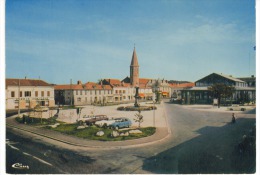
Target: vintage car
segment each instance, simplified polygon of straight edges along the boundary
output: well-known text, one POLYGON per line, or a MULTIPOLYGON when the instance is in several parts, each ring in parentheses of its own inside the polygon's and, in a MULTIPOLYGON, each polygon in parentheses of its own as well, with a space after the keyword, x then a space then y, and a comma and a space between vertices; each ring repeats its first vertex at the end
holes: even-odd
POLYGON ((232 105, 232 106, 228 108, 228 110, 233 111, 244 111, 247 109, 244 107, 242 107, 238 105, 232 105))
POLYGON ((105 115, 90 115, 86 116, 86 115, 82 117, 83 118, 78 119, 78 121, 80 124, 87 123, 85 124, 90 126, 94 124, 95 124, 95 122, 103 120, 108 120, 108 117, 105 115))
POLYGON ((114 123, 115 122, 117 121, 115 119, 111 119, 109 120, 103 120, 95 122, 95 125, 99 127, 106 127, 114 123))
POLYGON ((116 118, 114 123, 113 123, 107 126, 110 128, 118 130, 119 128, 130 127, 132 124, 131 120, 127 118, 124 117, 120 118, 116 118))

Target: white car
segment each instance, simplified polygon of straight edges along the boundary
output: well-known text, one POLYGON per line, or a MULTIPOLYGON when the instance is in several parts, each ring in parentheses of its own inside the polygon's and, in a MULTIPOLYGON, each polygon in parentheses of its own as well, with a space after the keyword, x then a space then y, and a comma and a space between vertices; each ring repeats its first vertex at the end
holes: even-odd
POLYGON ((99 127, 105 127, 110 125, 116 122, 116 120, 112 119, 110 120, 103 120, 95 122, 95 126, 96 125, 99 127))

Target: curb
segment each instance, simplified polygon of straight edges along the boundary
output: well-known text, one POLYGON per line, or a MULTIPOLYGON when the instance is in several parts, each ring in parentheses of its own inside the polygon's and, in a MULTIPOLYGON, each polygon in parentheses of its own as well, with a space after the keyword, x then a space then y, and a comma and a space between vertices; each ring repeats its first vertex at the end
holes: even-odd
MULTIPOLYGON (((110 149, 127 148, 140 147, 153 144, 160 142, 161 142, 166 139, 172 134, 170 129, 169 127, 168 118, 166 114, 164 104, 163 105, 164 111, 163 116, 165 116, 166 127, 167 129, 167 134, 161 138, 159 138, 158 140, 150 141, 147 142, 145 140, 144 143, 138 143, 132 144, 134 143, 129 143, 129 145, 122 145, 108 146, 104 145, 100 146, 98 145, 96 146, 83 144, 75 143, 61 139, 54 137, 46 135, 36 131, 32 131, 29 129, 22 128, 18 126, 6 123, 6 127, 14 128, 37 135, 50 139, 63 143, 70 145, 82 147, 93 149, 110 149)), ((133 142, 134 140, 138 140, 150 137, 152 137, 156 134, 150 136, 132 140, 122 141, 117 141, 117 143, 130 141, 133 142)), ((13 118, 15 116, 14 114, 13 118)), ((107 141, 106 143, 108 143, 107 141)))
MULTIPOLYGON (((126 148, 141 147, 143 146, 152 144, 163 141, 164 140, 169 137, 169 133, 164 137, 158 140, 153 141, 149 142, 142 143, 129 145, 125 145, 111 146, 94 146, 82 144, 79 144, 67 141, 53 137, 43 134, 26 129, 15 126, 10 124, 6 124, 7 126, 27 132, 44 137, 50 139, 64 143, 70 145, 76 146, 89 148, 96 149, 111 149, 126 148)), ((118 141, 121 142, 126 142, 124 141, 118 141)), ((149 137, 151 137, 150 135, 149 137)), ((137 140, 136 138, 135 140, 137 140)))

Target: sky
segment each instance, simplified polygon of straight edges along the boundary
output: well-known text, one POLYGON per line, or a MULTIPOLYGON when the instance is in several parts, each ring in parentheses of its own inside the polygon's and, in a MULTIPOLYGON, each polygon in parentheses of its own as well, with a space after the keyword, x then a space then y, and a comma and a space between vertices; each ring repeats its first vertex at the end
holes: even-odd
POLYGON ((71 78, 74 84, 80 79, 83 83, 90 81, 96 82, 100 79, 107 78, 123 79, 130 74, 130 65, 134 46, 138 57, 140 77, 157 79, 195 81, 213 72, 226 74, 236 77, 247 77, 256 74, 256 63, 254 47, 256 43, 255 38, 255 0, 249 0, 130 0, 126 1, 114 0, 10 0, 6 0, 6 30, 6 60, 6 78, 26 78, 41 79, 56 84, 69 84, 71 78))

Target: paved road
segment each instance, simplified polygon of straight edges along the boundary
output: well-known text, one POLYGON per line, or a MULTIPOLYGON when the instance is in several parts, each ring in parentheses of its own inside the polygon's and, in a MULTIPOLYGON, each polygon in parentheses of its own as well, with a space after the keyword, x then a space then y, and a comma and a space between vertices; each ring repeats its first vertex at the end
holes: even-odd
MULTIPOLYGON (((19 133, 15 130, 8 130, 7 137, 10 141, 18 142, 15 146, 20 150, 31 155, 30 159, 36 159, 31 156, 34 156, 54 166, 50 166, 37 160, 32 160, 28 163, 30 167, 40 167, 41 173, 80 173, 78 174, 97 173, 103 174, 110 173, 121 173, 125 174, 132 173, 229 173, 250 172, 254 171, 255 166, 254 162, 248 162, 254 166, 244 166, 241 170, 232 163, 235 157, 231 154, 235 146, 241 139, 243 135, 248 133, 250 128, 255 124, 255 114, 237 114, 237 122, 234 126, 229 124, 231 118, 230 113, 219 113, 200 111, 190 109, 177 105, 165 103, 165 108, 172 134, 168 139, 148 146, 133 148, 123 148, 107 150, 99 150, 79 147, 67 145, 59 142, 19 131, 19 133)), ((7 164, 7 171, 14 161, 13 159, 22 153, 12 149, 9 154, 7 164)), ((37 170, 32 168, 31 172, 37 173, 37 170)), ((29 156, 23 155, 25 160, 29 156)), ((234 162, 238 165, 242 162, 234 162)))

